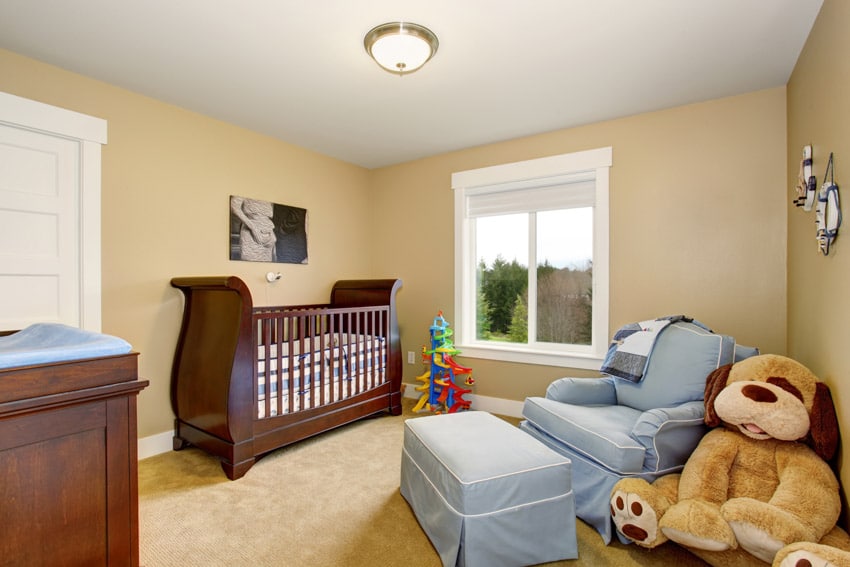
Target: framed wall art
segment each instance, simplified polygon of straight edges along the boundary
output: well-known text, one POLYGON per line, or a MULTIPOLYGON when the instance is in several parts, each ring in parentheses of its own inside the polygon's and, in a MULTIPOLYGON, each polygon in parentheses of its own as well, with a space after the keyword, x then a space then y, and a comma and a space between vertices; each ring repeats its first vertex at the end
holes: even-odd
POLYGON ((307 209, 238 196, 230 196, 230 260, 303 264, 308 264, 307 231, 307 209))

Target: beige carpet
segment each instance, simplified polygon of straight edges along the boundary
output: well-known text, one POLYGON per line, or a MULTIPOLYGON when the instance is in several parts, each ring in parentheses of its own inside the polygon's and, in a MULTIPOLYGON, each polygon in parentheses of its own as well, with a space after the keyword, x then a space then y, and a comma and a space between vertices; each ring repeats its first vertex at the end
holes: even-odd
MULTIPOLYGON (((145 567, 238 566, 405 566, 440 567, 439 558, 398 490, 403 420, 412 416, 409 402, 402 417, 385 416, 364 420, 275 452, 261 459, 240 481, 228 482, 216 460, 195 449, 166 453, 139 462, 141 564, 145 567)), ((547 564, 551 566, 705 566, 700 560, 670 543, 652 551, 616 543, 605 547, 595 531, 579 521, 579 559, 547 564)))

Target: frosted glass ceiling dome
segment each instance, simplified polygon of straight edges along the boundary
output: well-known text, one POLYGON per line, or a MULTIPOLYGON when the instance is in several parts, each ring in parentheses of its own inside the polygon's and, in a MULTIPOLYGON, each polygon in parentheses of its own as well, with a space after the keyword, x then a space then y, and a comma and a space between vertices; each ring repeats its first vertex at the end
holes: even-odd
POLYGON ((402 22, 391 22, 377 26, 368 32, 364 39, 364 45, 367 52, 381 67, 390 72, 401 75, 412 73, 418 69, 434 56, 437 50, 439 43, 435 34, 428 29, 418 24, 402 22))

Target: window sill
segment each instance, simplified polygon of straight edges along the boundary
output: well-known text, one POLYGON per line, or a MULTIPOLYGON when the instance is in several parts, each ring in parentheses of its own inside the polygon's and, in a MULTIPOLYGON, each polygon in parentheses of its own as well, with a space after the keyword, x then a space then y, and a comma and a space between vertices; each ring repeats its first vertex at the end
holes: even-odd
POLYGON ((591 370, 598 370, 601 366, 604 359, 604 355, 576 353, 559 353, 540 351, 508 349, 500 346, 496 347, 463 345, 455 345, 461 352, 461 356, 468 358, 475 358, 527 364, 531 364, 591 370))

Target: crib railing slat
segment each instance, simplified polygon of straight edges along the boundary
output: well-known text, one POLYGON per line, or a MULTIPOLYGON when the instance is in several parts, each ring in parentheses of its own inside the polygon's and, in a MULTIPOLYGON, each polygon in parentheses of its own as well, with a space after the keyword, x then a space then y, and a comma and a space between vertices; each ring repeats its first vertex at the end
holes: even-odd
POLYGON ((263 380, 263 384, 265 412, 264 416, 271 416, 271 400, 272 396, 271 385, 271 378, 272 370, 270 352, 272 341, 269 320, 262 320, 263 326, 262 332, 263 342, 263 359, 264 365, 263 380))
POLYGON ((275 405, 277 415, 284 413, 284 364, 282 342, 285 332, 285 326, 284 328, 285 319, 279 318, 271 320, 275 323, 276 333, 275 341, 276 345, 276 407, 275 405))
POLYGON ((287 386, 288 409, 288 413, 293 413, 295 410, 295 381, 292 376, 294 365, 294 354, 295 350, 294 346, 295 326, 295 319, 289 317, 288 322, 288 331, 286 339, 287 349, 287 363, 286 368, 281 372, 285 371, 287 378, 286 382, 287 386))

